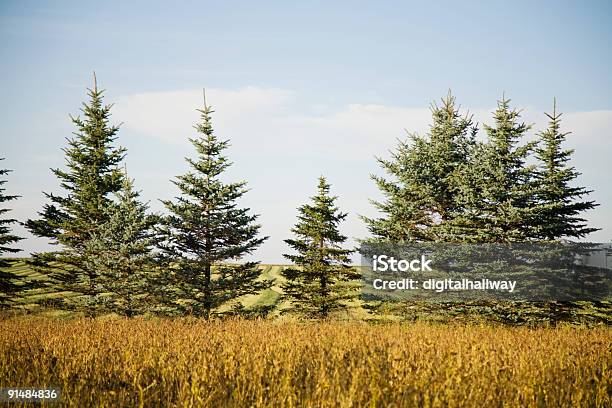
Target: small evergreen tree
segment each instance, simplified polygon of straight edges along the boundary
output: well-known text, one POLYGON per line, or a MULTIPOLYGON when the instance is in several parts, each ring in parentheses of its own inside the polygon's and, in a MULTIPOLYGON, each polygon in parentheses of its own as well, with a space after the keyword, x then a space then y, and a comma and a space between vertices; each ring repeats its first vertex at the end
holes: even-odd
POLYGON ((114 313, 128 317, 155 311, 161 304, 161 282, 155 263, 155 257, 153 250, 156 240, 154 228, 158 220, 156 216, 147 214, 147 205, 139 201, 139 193, 133 189, 133 182, 125 175, 122 189, 117 195, 118 205, 109 207, 107 221, 98 228, 98 230, 86 244, 86 262, 88 270, 95 270, 97 274, 95 281, 95 295, 90 301, 90 307, 98 313, 114 313))
POLYGON ((478 146, 469 165, 463 167, 461 191, 458 195, 460 203, 464 209, 462 216, 465 240, 469 242, 491 242, 495 243, 524 242, 531 240, 535 237, 535 211, 536 203, 534 178, 534 166, 526 164, 529 155, 535 147, 535 142, 518 145, 530 127, 520 121, 520 112, 510 108, 510 100, 504 97, 498 103, 497 109, 494 113, 494 126, 484 126, 489 141, 478 146))
POLYGON ((349 263, 349 256, 353 251, 340 247, 347 240, 338 230, 339 223, 345 219, 347 214, 341 213, 335 205, 336 197, 330 196, 330 186, 323 177, 319 177, 318 195, 312 197, 312 204, 305 204, 299 208, 299 221, 292 230, 297 238, 284 240, 288 245, 297 252, 297 255, 283 255, 296 266, 284 269, 281 274, 287 279, 282 285, 284 299, 290 301, 290 307, 286 312, 295 312, 309 317, 325 318, 335 311, 347 308, 347 302, 357 297, 358 286, 354 282, 360 275, 349 263))
MULTIPOLYGON (((17 223, 17 220, 10 218, 0 218, 0 309, 8 308, 13 304, 15 299, 24 287, 19 276, 10 271, 13 261, 1 257, 6 253, 16 253, 21 251, 11 246, 15 243, 24 239, 11 233, 11 225, 17 223)), ((4 194, 6 190, 3 186, 8 181, 4 180, 0 180, 0 204, 17 199, 20 196, 4 194)), ((5 217, 3 216, 11 210, 9 208, 0 208, 0 216, 5 217)), ((0 176, 4 178, 11 170, 0 169, 0 176)))
POLYGON ((569 133, 561 132, 560 127, 561 113, 557 113, 555 100, 552 114, 544 114, 549 118, 548 129, 539 133, 539 144, 535 151, 539 164, 536 174, 538 205, 537 217, 538 225, 538 237, 548 241, 571 237, 580 238, 599 229, 587 227, 586 220, 579 216, 583 212, 592 209, 598 205, 593 201, 581 201, 580 199, 590 193, 586 188, 572 186, 572 184, 580 174, 573 167, 568 164, 573 153, 573 149, 563 149, 562 145, 569 133))
POLYGON ((220 141, 213 132, 210 115, 213 111, 205 104, 201 112, 201 122, 194 127, 201 136, 190 140, 197 152, 197 159, 186 159, 192 170, 173 181, 182 194, 173 201, 163 201, 170 214, 166 217, 162 231, 166 240, 161 246, 166 258, 175 265, 168 270, 176 290, 177 301, 174 306, 180 311, 207 318, 222 313, 221 308, 233 305, 239 307, 236 303, 241 296, 258 293, 271 284, 260 279, 261 272, 257 262, 247 262, 240 264, 230 264, 255 251, 267 237, 259 237, 260 226, 255 223, 258 215, 249 215, 249 208, 239 208, 237 202, 246 192, 246 182, 224 183, 220 177, 231 164, 222 153, 228 146, 228 141, 220 141))
POLYGON ((460 214, 462 210, 456 199, 461 182, 459 170, 470 160, 470 155, 475 144, 474 138, 476 129, 470 116, 461 114, 450 91, 440 106, 433 104, 431 108, 432 116, 432 123, 428 134, 424 137, 409 133, 409 141, 400 143, 391 160, 376 159, 391 178, 371 176, 385 197, 385 202, 372 202, 384 215, 376 220, 362 216, 375 238, 399 242, 446 241, 456 240, 457 232, 452 223, 460 214))
POLYGON ((34 254, 32 265, 37 269, 51 277, 60 290, 76 291, 86 296, 95 294, 94 282, 96 275, 96 270, 88 268, 86 261, 86 246, 90 239, 108 219, 110 207, 114 205, 111 195, 121 189, 123 177, 119 164, 124 159, 125 149, 113 146, 119 127, 108 124, 112 105, 103 105, 103 90, 98 90, 94 74, 94 86, 89 91, 90 102, 83 104, 82 111, 84 118, 70 117, 77 130, 72 138, 68 139, 68 147, 64 149, 66 156, 67 170, 57 169, 52 170, 59 180, 61 187, 68 193, 64 196, 44 193, 51 202, 43 207, 38 220, 28 220, 26 225, 34 235, 49 238, 52 244, 60 245, 62 249, 54 252, 34 254))

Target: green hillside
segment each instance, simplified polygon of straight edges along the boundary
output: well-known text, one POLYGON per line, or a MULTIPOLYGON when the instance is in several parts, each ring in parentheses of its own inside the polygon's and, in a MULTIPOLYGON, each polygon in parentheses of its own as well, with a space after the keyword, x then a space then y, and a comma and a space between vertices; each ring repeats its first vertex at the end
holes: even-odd
MULTIPOLYGON (((28 259, 24 258, 15 259, 11 269, 13 273, 28 280, 41 282, 43 287, 28 291, 24 297, 17 300, 19 307, 32 312, 36 311, 55 314, 60 312, 53 310, 47 310, 52 308, 51 304, 53 299, 57 299, 75 296, 74 292, 56 291, 50 286, 45 287, 44 282, 49 282, 48 278, 37 272, 27 264, 28 259)), ((280 273, 284 265, 261 265, 262 273, 262 279, 268 279, 274 281, 274 285, 270 288, 257 295, 250 295, 245 297, 242 302, 246 308, 264 306, 277 305, 280 299, 281 290, 279 285, 283 278, 280 273)))

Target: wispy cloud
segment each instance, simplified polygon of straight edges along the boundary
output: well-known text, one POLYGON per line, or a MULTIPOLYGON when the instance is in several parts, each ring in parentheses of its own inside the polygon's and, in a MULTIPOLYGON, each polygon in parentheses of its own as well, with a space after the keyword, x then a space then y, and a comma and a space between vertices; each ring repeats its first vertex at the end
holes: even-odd
MULTIPOLYGON (((296 154, 303 155, 308 153, 337 155, 339 148, 351 155, 379 151, 381 146, 391 146, 397 138, 405 137, 404 128, 409 126, 411 130, 422 132, 427 130, 430 113, 427 108, 407 108, 368 104, 353 104, 329 111, 322 111, 320 107, 299 108, 296 93, 287 90, 249 87, 237 90, 207 89, 207 99, 215 111, 214 122, 217 133, 232 140, 233 147, 237 152, 259 150, 287 155, 296 154)), ((186 143, 188 137, 194 136, 192 126, 199 118, 195 109, 202 106, 202 90, 183 91, 137 94, 120 97, 116 103, 115 117, 123 122, 126 129, 170 143, 186 143)))

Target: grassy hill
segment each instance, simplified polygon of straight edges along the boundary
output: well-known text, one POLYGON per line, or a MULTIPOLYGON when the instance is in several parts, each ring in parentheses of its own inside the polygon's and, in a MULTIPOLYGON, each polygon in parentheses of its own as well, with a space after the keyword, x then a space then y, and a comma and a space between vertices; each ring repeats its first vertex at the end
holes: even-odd
MULTIPOLYGON (((250 295, 243 298, 242 302, 246 308, 261 306, 278 305, 281 293, 280 284, 282 280, 281 271, 285 266, 264 264, 259 266, 262 270, 262 279, 272 280, 275 284, 270 288, 257 295, 250 295)), ((19 307, 29 311, 39 311, 44 313, 61 314, 57 311, 43 310, 46 302, 55 299, 68 298, 76 294, 68 291, 57 291, 50 287, 45 287, 31 290, 23 298, 18 300, 19 307)), ((19 258, 14 260, 11 270, 14 274, 31 281, 39 281, 43 282, 48 281, 47 277, 37 272, 27 264, 27 258, 19 258)))

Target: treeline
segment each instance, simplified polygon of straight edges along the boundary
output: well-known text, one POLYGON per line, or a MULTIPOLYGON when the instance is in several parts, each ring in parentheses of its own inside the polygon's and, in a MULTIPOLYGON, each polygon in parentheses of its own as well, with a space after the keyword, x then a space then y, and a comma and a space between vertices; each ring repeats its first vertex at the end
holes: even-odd
MULTIPOLYGON (((264 315, 271 307, 244 307, 240 300, 246 295, 260 293, 273 284, 262 277, 258 262, 240 262, 268 238, 261 235, 256 215, 236 203, 246 192, 246 182, 225 183, 221 178, 231 164, 225 154, 229 142, 216 137, 211 122, 212 109, 204 103, 191 140, 195 153, 187 160, 191 170, 173 180, 180 193, 175 199, 163 201, 167 213, 153 215, 142 201, 124 165, 126 150, 115 144, 120 127, 110 124, 111 105, 103 104, 103 93, 95 82, 80 116, 70 118, 77 129, 65 148, 66 167, 52 170, 63 190, 63 196, 45 192, 47 201, 37 217, 23 223, 36 236, 47 238, 58 250, 33 254, 30 265, 48 278, 44 284, 76 295, 56 300, 54 306, 94 316, 112 312, 127 317, 144 314, 189 315, 207 318, 225 315, 264 315)), ((561 131, 560 115, 554 105, 547 128, 539 132, 536 142, 523 141, 530 128, 505 98, 499 101, 491 125, 483 125, 487 141, 477 141, 478 128, 471 116, 461 113, 451 93, 438 104, 431 105, 432 124, 426 135, 409 134, 408 140, 400 142, 390 159, 377 159, 388 176, 372 176, 385 200, 372 202, 382 215, 378 218, 362 217, 372 235, 368 240, 403 242, 451 242, 458 243, 537 242, 583 237, 597 229, 589 227, 580 214, 598 205, 583 198, 590 192, 573 184, 579 174, 569 163, 572 151, 562 147, 567 133, 561 131)), ((327 317, 350 306, 359 293, 359 274, 348 259, 354 250, 345 247, 346 237, 339 233, 339 224, 348 216, 337 207, 328 182, 321 176, 316 194, 300 210, 292 238, 285 241, 295 252, 283 255, 295 265, 283 269, 282 298, 288 306, 280 311, 310 317, 327 317)), ((39 283, 21 280, 10 270, 11 259, 3 259, 0 267, 1 307, 14 306, 18 298, 39 283)), ((12 235, 10 225, 18 221, 3 216, 10 209, 2 208, 0 214, 0 254, 16 252, 12 245, 22 238, 12 235)), ((0 202, 15 200, 0 188, 0 202)))
POLYGON ((525 138, 531 126, 521 121, 520 111, 511 108, 509 99, 501 98, 493 115, 493 124, 483 126, 487 139, 483 142, 476 140, 478 129, 471 116, 460 113, 453 96, 449 93, 440 106, 432 105, 432 124, 426 137, 410 133, 408 141, 400 143, 391 160, 377 159, 390 178, 373 176, 374 180, 385 197, 385 201, 373 203, 383 216, 377 219, 363 218, 376 238, 398 242, 409 241, 477 243, 541 242, 569 238, 579 238, 597 230, 588 226, 580 214, 598 205, 592 201, 582 200, 590 191, 573 184, 579 174, 569 163, 573 151, 562 147, 568 133, 560 131, 561 114, 557 112, 555 103, 551 114, 547 113, 548 127, 539 132, 537 141, 525 142, 525 138))

